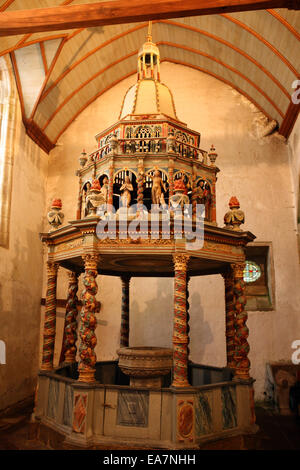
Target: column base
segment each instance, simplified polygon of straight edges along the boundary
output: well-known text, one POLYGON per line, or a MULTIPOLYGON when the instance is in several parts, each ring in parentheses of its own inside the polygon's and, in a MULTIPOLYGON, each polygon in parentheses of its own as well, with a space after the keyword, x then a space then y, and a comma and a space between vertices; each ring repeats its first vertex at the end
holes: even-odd
POLYGON ((181 380, 183 381, 175 380, 174 380, 171 385, 172 388, 178 388, 191 387, 191 386, 187 380, 181 380))
POLYGON ((233 378, 233 381, 242 381, 249 382, 249 380, 253 380, 252 379, 249 374, 249 372, 245 373, 236 372, 233 378))
POLYGON ((83 370, 79 370, 79 375, 78 382, 91 383, 95 382, 95 375, 96 369, 85 369, 83 370))
POLYGON ((73 354, 67 355, 69 354, 65 354, 65 358, 64 363, 72 364, 72 363, 76 362, 76 359, 74 355, 73 354))
POLYGON ((50 364, 42 364, 40 370, 53 370, 53 364, 49 363, 50 364))

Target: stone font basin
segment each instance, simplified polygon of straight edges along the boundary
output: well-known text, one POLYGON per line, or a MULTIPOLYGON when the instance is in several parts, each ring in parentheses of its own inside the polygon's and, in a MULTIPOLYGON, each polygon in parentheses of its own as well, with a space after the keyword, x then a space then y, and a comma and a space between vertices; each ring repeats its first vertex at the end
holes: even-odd
POLYGON ((123 373, 130 376, 130 386, 136 387, 140 386, 145 387, 161 387, 163 376, 168 374, 172 367, 173 350, 171 349, 156 347, 126 347, 118 350, 117 353, 119 357, 119 366, 123 373))

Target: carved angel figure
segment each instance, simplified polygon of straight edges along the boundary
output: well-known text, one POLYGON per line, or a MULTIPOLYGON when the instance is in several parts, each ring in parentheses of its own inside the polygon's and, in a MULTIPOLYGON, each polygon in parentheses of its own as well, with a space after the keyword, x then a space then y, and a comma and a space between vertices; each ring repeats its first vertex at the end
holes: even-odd
POLYGON ((224 219, 225 227, 236 231, 243 231, 240 229, 240 225, 244 223, 245 219, 245 217, 244 213, 240 208, 240 204, 238 200, 235 196, 231 197, 231 198, 229 202, 230 211, 229 211, 225 214, 224 219))

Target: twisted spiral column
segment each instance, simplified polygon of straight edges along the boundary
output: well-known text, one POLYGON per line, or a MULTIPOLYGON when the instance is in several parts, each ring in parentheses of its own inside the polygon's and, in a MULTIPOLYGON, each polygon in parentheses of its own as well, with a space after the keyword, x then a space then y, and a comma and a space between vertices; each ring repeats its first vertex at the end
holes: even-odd
POLYGON ((113 205, 113 189, 114 171, 114 166, 112 161, 111 164, 109 168, 109 174, 108 191, 108 195, 107 202, 109 207, 109 211, 110 211, 113 205))
POLYGON ((79 187, 78 194, 77 207, 76 218, 77 220, 81 219, 82 207, 82 178, 80 173, 79 175, 79 187))
POLYGON ((234 281, 235 309, 236 314, 235 325, 235 341, 236 345, 234 358, 235 362, 235 379, 241 379, 246 380, 250 378, 249 372, 250 366, 250 362, 248 358, 248 354, 250 349, 247 339, 249 335, 249 331, 246 324, 248 316, 246 311, 244 310, 246 302, 246 298, 244 293, 245 289, 245 284, 243 278, 243 274, 245 263, 238 263, 231 265, 234 273, 234 281))
POLYGON ((78 287, 78 274, 74 272, 69 272, 68 275, 69 276, 68 293, 66 307, 63 348, 61 362, 73 363, 76 359, 76 355, 77 325, 77 318, 78 312, 77 307, 78 299, 77 295, 78 287))
POLYGON ((79 376, 78 380, 82 382, 93 382, 95 379, 95 373, 96 355, 94 349, 97 343, 97 339, 94 332, 97 324, 95 313, 99 311, 99 303, 96 299, 96 294, 98 289, 96 281, 97 271, 97 267, 99 255, 88 255, 83 256, 85 264, 85 271, 83 280, 84 288, 82 295, 82 301, 83 305, 80 317, 80 325, 79 368, 78 366, 79 376))
POLYGON ((186 279, 189 256, 181 254, 177 254, 173 256, 175 272, 174 285, 174 319, 173 342, 173 387, 184 387, 189 386, 188 377, 188 335, 186 295, 187 285, 186 279))
POLYGON ((120 347, 129 347, 129 296, 130 276, 121 276, 122 286, 122 295, 121 316, 121 320, 120 341, 120 347))
POLYGON ((139 160, 138 166, 138 170, 137 189, 137 201, 138 209, 139 211, 143 204, 144 179, 144 169, 143 160, 139 160))
POLYGON ((187 360, 189 357, 190 351, 189 347, 190 339, 189 335, 190 329, 189 323, 190 319, 189 308, 190 308, 189 299, 189 287, 190 277, 191 276, 187 275, 186 280, 186 305, 187 331, 188 340, 187 353, 187 360))
POLYGON ((222 275, 224 279, 225 287, 225 297, 226 319, 226 340, 227 362, 227 367, 231 368, 235 368, 235 358, 234 360, 235 352, 235 310, 234 287, 234 281, 233 272, 230 268, 230 270, 222 275))
POLYGON ((57 276, 59 265, 51 261, 47 261, 47 273, 48 277, 47 282, 47 290, 46 297, 45 316, 44 325, 43 344, 42 363, 41 370, 51 370, 53 367, 54 349, 55 345, 56 323, 56 296, 57 280, 57 276))
POLYGON ((211 204, 210 217, 210 222, 216 223, 216 188, 215 181, 212 186, 211 197, 210 206, 211 204))
POLYGON ((194 220, 196 216, 197 202, 197 195, 196 178, 196 174, 197 170, 196 167, 193 167, 192 182, 192 194, 191 198, 192 208, 192 219, 194 220))
POLYGON ((174 161, 173 159, 169 159, 169 166, 168 171, 169 175, 169 201, 174 194, 174 161))

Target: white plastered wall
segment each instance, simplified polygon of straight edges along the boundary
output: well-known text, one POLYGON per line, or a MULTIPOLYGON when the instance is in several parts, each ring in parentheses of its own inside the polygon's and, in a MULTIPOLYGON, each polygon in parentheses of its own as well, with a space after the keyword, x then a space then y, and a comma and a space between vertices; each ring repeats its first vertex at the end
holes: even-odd
MULTIPOLYGON (((34 393, 39 364, 38 360, 40 321, 40 304, 42 284, 43 264, 43 248, 39 239, 39 234, 43 227, 43 213, 45 213, 46 183, 48 167, 48 156, 26 135, 24 126, 22 122, 21 110, 18 103, 14 122, 15 126, 13 157, 14 163, 13 167, 9 238, 9 244, 8 248, 0 247, 0 340, 4 341, 6 346, 6 364, 0 364, 0 411, 14 404, 27 398, 34 393)), ((11 119, 15 111, 11 108, 11 119)))

